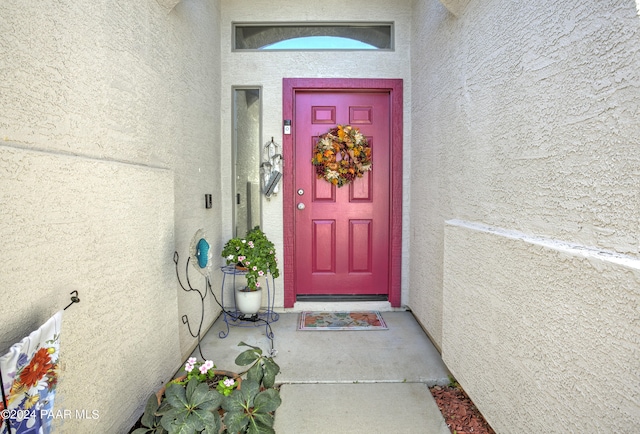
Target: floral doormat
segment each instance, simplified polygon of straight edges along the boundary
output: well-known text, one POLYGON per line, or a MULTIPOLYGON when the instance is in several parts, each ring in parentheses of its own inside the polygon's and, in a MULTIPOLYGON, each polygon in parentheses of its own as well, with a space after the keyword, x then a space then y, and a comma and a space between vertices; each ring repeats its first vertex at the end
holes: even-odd
POLYGON ((298 326, 298 330, 326 330, 330 331, 343 330, 348 330, 352 331, 361 330, 387 330, 388 328, 379 311, 339 312, 307 311, 301 312, 298 326))

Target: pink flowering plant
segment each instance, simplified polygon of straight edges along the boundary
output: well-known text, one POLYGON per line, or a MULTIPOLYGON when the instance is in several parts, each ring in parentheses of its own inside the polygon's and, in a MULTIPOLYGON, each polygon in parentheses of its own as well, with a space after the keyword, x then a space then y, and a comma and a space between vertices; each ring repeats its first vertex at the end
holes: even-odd
POLYGON ((200 382, 204 382, 210 379, 213 379, 215 375, 214 372, 215 367, 214 363, 210 360, 203 362, 198 362, 195 357, 190 357, 185 364, 184 370, 187 372, 187 376, 185 382, 187 382, 193 378, 197 378, 200 382))
POLYGON ((189 358, 185 364, 186 378, 181 381, 173 380, 169 382, 160 399, 154 392, 148 398, 144 413, 140 420, 140 427, 133 430, 131 434, 229 434, 274 433, 274 413, 282 402, 274 379, 281 369, 272 357, 263 355, 262 349, 240 341, 239 346, 250 347, 237 356, 235 361, 238 366, 250 366, 241 374, 229 374, 235 378, 222 377, 223 371, 214 372, 215 366, 212 361, 198 362, 195 357, 189 358))
POLYGON ((249 231, 244 238, 237 237, 229 240, 225 245, 222 251, 221 256, 226 259, 227 264, 241 265, 247 268, 245 276, 247 280, 247 287, 253 291, 260 289, 261 285, 259 278, 264 277, 269 273, 275 278, 279 277, 279 272, 274 244, 265 235, 257 225, 256 227, 249 231))
POLYGON ((229 396, 237 385, 237 382, 233 379, 231 379, 227 377, 223 378, 225 379, 219 380, 219 381, 216 387, 216 390, 220 393, 225 396, 229 396))
MULTIPOLYGON (((216 367, 210 359, 199 363, 195 357, 190 357, 185 364, 184 368, 187 373, 186 379, 178 383, 182 384, 186 384, 193 378, 197 379, 200 382, 213 381, 216 376, 215 369, 216 367)), ((230 395, 233 390, 237 385, 236 381, 225 376, 224 378, 218 381, 216 388, 217 391, 225 396, 230 395)))

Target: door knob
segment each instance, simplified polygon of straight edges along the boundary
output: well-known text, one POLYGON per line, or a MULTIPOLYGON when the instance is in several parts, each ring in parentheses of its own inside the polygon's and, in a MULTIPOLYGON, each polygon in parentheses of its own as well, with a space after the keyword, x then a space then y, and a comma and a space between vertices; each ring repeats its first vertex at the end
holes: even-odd
POLYGON ((298 203, 297 206, 298 209, 301 210, 305 209, 305 207, 304 203, 298 203))

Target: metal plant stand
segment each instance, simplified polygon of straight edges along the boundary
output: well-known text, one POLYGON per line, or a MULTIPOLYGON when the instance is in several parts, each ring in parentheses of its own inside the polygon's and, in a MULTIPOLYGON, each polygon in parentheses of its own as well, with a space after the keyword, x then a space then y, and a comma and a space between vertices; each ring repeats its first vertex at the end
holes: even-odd
POLYGON ((221 303, 223 307, 223 319, 226 325, 226 329, 219 332, 219 338, 226 338, 230 332, 230 326, 245 327, 259 327, 264 326, 267 338, 273 341, 274 335, 271 329, 271 323, 278 321, 279 317, 278 313, 274 311, 275 293, 275 280, 272 275, 265 276, 267 295, 267 305, 266 309, 262 309, 257 313, 253 315, 246 315, 237 310, 235 298, 235 284, 236 276, 244 276, 246 271, 237 269, 233 264, 221 267, 223 275, 221 287, 221 303), (233 308, 227 308, 225 302, 225 283, 232 282, 233 299, 233 308), (270 294, 272 286, 274 294, 270 294))

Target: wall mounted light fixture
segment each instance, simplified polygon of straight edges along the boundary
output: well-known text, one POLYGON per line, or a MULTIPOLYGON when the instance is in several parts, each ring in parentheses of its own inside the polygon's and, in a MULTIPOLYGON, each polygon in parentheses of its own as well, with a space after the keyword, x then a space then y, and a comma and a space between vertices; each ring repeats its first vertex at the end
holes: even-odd
POLYGON ((263 161, 261 164, 261 171, 263 186, 263 193, 269 198, 278 192, 278 183, 282 177, 282 155, 279 151, 279 145, 275 143, 273 137, 272 137, 270 142, 266 143, 263 150, 263 161))

